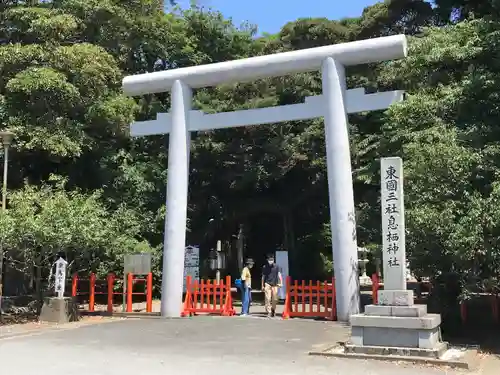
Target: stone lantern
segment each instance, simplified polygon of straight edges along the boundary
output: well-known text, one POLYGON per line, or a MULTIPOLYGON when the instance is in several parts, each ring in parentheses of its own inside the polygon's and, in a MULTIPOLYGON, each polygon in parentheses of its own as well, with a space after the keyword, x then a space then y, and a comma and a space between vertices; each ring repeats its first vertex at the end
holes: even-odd
POLYGON ((358 247, 358 263, 360 267, 360 271, 359 282, 361 286, 366 285, 371 285, 372 283, 371 279, 368 275, 367 277, 366 268, 366 264, 370 261, 367 259, 367 255, 370 251, 369 249, 362 247, 358 247))

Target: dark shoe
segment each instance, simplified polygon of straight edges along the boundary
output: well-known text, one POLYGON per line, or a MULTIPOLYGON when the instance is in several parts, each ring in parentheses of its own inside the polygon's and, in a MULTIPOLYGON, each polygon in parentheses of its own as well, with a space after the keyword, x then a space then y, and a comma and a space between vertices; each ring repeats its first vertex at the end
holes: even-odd
POLYGON ((275 312, 276 311, 272 310, 270 316, 271 317, 275 317, 275 312))

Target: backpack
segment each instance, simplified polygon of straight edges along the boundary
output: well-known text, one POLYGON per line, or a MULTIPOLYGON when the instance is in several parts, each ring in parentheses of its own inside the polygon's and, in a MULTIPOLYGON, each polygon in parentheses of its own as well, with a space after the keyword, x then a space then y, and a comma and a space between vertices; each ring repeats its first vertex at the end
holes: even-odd
POLYGON ((234 285, 238 288, 241 288, 242 286, 242 281, 239 277, 238 279, 236 279, 234 283, 236 284, 234 285))

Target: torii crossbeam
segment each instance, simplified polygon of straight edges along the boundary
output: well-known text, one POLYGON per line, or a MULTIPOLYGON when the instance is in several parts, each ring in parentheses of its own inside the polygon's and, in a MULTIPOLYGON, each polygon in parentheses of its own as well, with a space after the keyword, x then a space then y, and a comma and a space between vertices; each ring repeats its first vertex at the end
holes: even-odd
MULTIPOLYGON (((202 131, 244 126, 259 125, 289 121, 295 121, 323 117, 326 104, 322 95, 305 97, 305 103, 286 105, 275 107, 262 108, 212 114, 207 114, 197 110, 191 110, 189 116, 188 131, 202 131)), ((403 100, 404 91, 394 91, 370 94, 366 94, 363 88, 347 90, 346 101, 346 108, 348 115, 353 113, 386 109, 392 104, 403 100)), ((142 121, 131 124, 130 135, 135 137, 164 134, 170 133, 172 122, 171 115, 167 113, 157 113, 157 120, 142 121)))
POLYGON ((392 104, 403 99, 403 92, 399 91, 365 94, 364 89, 346 90, 346 83, 344 66, 379 62, 406 57, 407 51, 406 36, 397 35, 309 49, 212 64, 125 77, 123 81, 124 92, 129 95, 138 95, 171 91, 171 113, 159 113, 156 120, 135 123, 131 125, 131 136, 144 136, 158 134, 169 134, 168 172, 161 310, 162 317, 177 317, 181 315, 184 253, 186 234, 190 132, 324 117, 333 258, 337 292, 337 312, 339 321, 348 322, 351 315, 359 312, 359 285, 357 259, 357 246, 351 164, 347 123, 347 113, 387 109, 392 104), (210 114, 192 110, 192 89, 233 82, 241 82, 321 69, 324 94, 306 98, 305 103, 274 107, 210 114))

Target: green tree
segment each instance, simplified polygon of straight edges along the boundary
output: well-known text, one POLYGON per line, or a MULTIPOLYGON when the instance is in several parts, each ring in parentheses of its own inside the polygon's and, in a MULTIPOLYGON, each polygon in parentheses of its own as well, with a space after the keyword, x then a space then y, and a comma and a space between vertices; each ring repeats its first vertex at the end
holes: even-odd
MULTIPOLYGON (((152 119, 169 108, 169 94, 148 95, 134 99, 123 97, 120 87, 124 75, 196 65, 400 33, 410 34, 410 56, 402 61, 358 67, 348 70, 348 88, 366 87, 369 92, 405 88, 409 99, 388 111, 350 116, 350 133, 359 245, 376 247, 380 245, 379 162, 380 156, 403 155, 407 177, 408 245, 413 267, 421 275, 437 276, 450 273, 459 274, 464 296, 479 285, 486 291, 497 279, 497 187, 494 183, 499 167, 497 117, 499 76, 495 1, 435 1, 407 0, 382 1, 366 9, 360 17, 340 20, 302 19, 286 24, 278 34, 256 37, 255 25, 235 26, 219 12, 196 6, 184 11, 172 6, 164 13, 164 2, 152 0, 118 1, 59 0, 50 2, 3 2, 0 14, 0 124, 17 132, 11 168, 12 196, 12 213, 2 218, 0 238, 22 238, 13 226, 14 214, 30 218, 30 244, 48 243, 44 274, 55 251, 67 251, 87 269, 98 266, 85 257, 95 249, 100 255, 102 269, 120 269, 120 249, 158 248, 162 245, 166 174, 166 135, 132 140, 127 135, 131 121, 152 119), (92 196, 92 215, 115 224, 121 240, 112 243, 90 238, 71 226, 72 211, 92 196), (31 196, 46 200, 45 213, 52 229, 42 236, 41 214, 32 212, 31 196), (58 205, 48 198, 51 193, 67 205, 60 209, 69 220, 51 218, 58 205), (64 177, 64 187, 46 187, 52 172, 64 177), (121 212, 124 223, 112 219, 121 212), (81 244, 81 249, 73 249, 71 243, 81 244), (108 257, 103 249, 114 249, 108 257)), ((317 120, 222 130, 193 134, 191 163, 188 242, 201 244, 204 252, 218 239, 230 239, 244 223, 249 249, 257 257, 281 244, 291 250, 295 276, 315 277, 331 266, 329 221, 323 123, 317 120), (215 225, 209 226, 209 218, 215 218, 215 225)), ((195 90, 195 107, 208 113, 295 103, 321 92, 321 79, 316 72, 195 90)), ((11 252, 28 247, 20 239, 11 245, 11 252)))
POLYGON ((444 279, 451 275, 458 280, 463 299, 472 291, 490 291, 499 289, 500 252, 497 244, 500 221, 498 206, 498 186, 496 182, 499 175, 500 159, 497 143, 498 136, 495 115, 498 105, 499 80, 497 38, 500 24, 484 20, 478 20, 427 30, 425 37, 412 39, 409 59, 387 64, 380 77, 384 85, 405 85, 409 90, 408 100, 390 109, 383 131, 381 146, 385 153, 402 155, 406 162, 408 214, 408 248, 414 268, 421 274, 444 279))
POLYGON ((500 9, 500 2, 497 0, 476 0, 472 1, 468 0, 434 0, 434 4, 436 5, 436 12, 442 19, 446 21, 459 22, 470 18, 474 18, 476 19, 486 17, 498 17, 500 9))
POLYGON ((122 271, 117 267, 122 264, 123 255, 137 250, 152 251, 148 244, 139 239, 142 228, 134 212, 123 207, 113 211, 103 205, 100 190, 88 195, 77 190, 67 191, 65 187, 65 181, 55 176, 51 176, 51 185, 45 184, 39 187, 27 185, 22 189, 12 192, 9 201, 9 209, 3 213, 0 222, 0 231, 7 262, 31 277, 34 282, 37 295, 41 295, 48 283, 47 277, 51 274, 50 270, 58 256, 64 255, 68 262, 68 273, 81 272, 96 272, 101 275, 114 271, 122 271))

